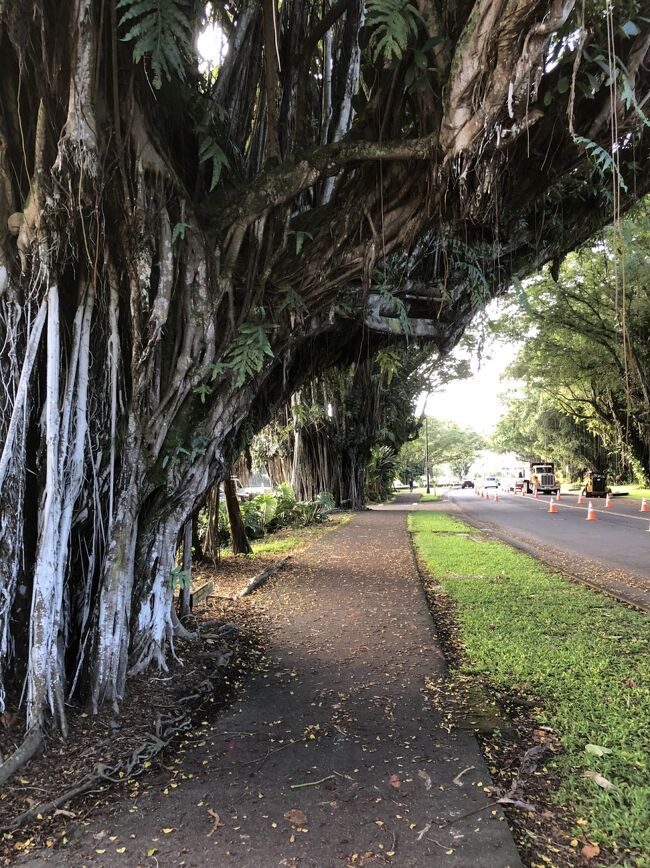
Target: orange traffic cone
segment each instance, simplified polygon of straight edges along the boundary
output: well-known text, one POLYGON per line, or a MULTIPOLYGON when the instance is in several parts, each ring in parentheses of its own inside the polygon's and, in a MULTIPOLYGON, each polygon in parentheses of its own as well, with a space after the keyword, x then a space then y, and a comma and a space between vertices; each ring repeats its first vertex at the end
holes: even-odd
POLYGON ((580 505, 584 504, 584 496, 582 492, 580 492, 577 503, 580 505))
POLYGON ((608 493, 606 497, 605 506, 607 508, 611 508, 612 504, 612 499, 609 493, 608 493))
POLYGON ((554 501, 552 497, 549 504, 548 513, 558 513, 555 501, 554 501))
POLYGON ((643 512, 650 512, 650 507, 647 502, 646 498, 643 498, 641 503, 641 507, 640 511, 643 512))
POLYGON ((597 515, 594 509, 591 500, 588 505, 588 511, 586 519, 588 521, 597 521, 597 515))
POLYGON ((498 503, 499 501, 499 497, 498 493, 495 493, 494 500, 495 503, 498 503))
POLYGON ((556 500, 559 502, 561 498, 561 493, 559 489, 556 496, 556 500))
POLYGON ((534 498, 537 499, 538 499, 538 492, 536 488, 533 493, 534 498))

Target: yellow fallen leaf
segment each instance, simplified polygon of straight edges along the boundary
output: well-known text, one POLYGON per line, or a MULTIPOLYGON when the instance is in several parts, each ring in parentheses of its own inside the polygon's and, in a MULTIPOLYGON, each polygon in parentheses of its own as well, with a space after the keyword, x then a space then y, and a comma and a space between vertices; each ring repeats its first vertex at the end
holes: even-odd
POLYGON ((126 847, 122 846, 123 847, 117 847, 116 850, 117 853, 122 854, 126 851, 126 847))
POLYGON ((175 830, 172 828, 163 828, 162 830, 164 834, 169 834, 175 830))
POLYGON ((307 822, 307 818, 303 811, 296 809, 290 809, 284 813, 284 818, 290 822, 295 825, 299 825, 303 824, 307 822))
POLYGON ((154 856, 157 852, 157 848, 150 848, 147 852, 147 856, 150 857, 154 856))

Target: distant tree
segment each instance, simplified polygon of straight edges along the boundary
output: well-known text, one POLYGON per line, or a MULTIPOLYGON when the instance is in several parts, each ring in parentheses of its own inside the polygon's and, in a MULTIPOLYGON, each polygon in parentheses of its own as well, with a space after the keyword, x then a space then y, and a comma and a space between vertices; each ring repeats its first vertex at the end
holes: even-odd
MULTIPOLYGON (((479 451, 485 446, 485 440, 481 435, 470 429, 464 428, 453 422, 441 420, 433 417, 428 417, 428 440, 429 472, 432 476, 437 465, 448 464, 457 479, 466 476, 479 451)), ((412 474, 418 476, 426 474, 425 457, 425 428, 421 421, 418 437, 404 445, 400 451, 398 471, 405 475, 413 468, 417 468, 417 472, 412 474)))
POLYGON ((588 421, 577 419, 554 403, 551 395, 529 391, 524 397, 513 396, 507 399, 506 412, 500 419, 490 440, 490 447, 497 451, 514 451, 520 460, 525 461, 541 458, 554 461, 559 468, 569 467, 569 476, 575 478, 586 468, 606 468, 609 460, 609 454, 599 435, 589 429, 588 421))
POLYGON ((566 258, 556 275, 547 269, 528 283, 502 319, 501 327, 510 333, 528 336, 509 374, 526 381, 527 399, 513 406, 511 413, 499 427, 499 439, 514 448, 520 435, 532 436, 535 443, 546 442, 570 454, 569 443, 585 445, 585 465, 594 457, 590 438, 601 442, 599 465, 606 466, 602 451, 609 452, 619 467, 630 461, 640 481, 650 478, 650 286, 650 201, 645 200, 616 227, 611 227, 566 258), (586 436, 571 437, 569 418, 586 436))

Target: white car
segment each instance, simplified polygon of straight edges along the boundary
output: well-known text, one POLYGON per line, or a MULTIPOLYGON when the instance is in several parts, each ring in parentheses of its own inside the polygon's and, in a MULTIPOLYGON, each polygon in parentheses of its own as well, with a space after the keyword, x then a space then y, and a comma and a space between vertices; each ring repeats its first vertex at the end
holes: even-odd
POLYGON ((499 480, 493 476, 488 476, 484 478, 483 487, 486 488, 499 488, 500 484, 499 480))

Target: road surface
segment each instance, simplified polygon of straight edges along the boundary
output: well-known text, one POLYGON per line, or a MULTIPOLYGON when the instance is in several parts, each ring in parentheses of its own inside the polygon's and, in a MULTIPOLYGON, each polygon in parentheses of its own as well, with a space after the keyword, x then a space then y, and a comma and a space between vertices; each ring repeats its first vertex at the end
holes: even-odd
MULTIPOLYGON (((640 513, 641 501, 622 497, 613 498, 611 507, 606 509, 604 499, 596 498, 591 501, 597 517, 595 521, 586 521, 588 501, 579 506, 577 495, 561 495, 556 514, 548 512, 551 496, 523 496, 500 492, 496 502, 494 489, 489 489, 489 500, 480 496, 472 489, 451 489, 444 495, 458 510, 461 518, 525 549, 555 567, 650 612, 650 513, 640 513)), ((416 509, 426 509, 428 504, 419 504, 416 509)))

